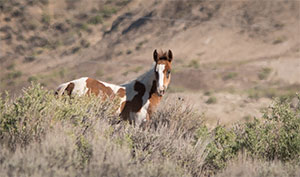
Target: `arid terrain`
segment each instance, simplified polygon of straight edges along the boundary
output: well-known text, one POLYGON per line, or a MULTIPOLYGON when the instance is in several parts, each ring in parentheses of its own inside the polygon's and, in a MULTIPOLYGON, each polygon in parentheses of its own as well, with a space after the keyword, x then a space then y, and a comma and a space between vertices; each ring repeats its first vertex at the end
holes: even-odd
POLYGON ((241 120, 247 120, 261 116, 261 111, 270 104, 274 96, 283 97, 295 94, 300 88, 300 2, 293 0, 243 0, 239 1, 231 0, 220 1, 192 0, 165 0, 161 1, 151 0, 122 0, 112 1, 95 0, 91 1, 75 0, 52 1, 46 0, 0 0, 0 92, 7 90, 12 94, 20 94, 23 87, 29 86, 31 81, 36 81, 43 84, 47 88, 52 90, 61 83, 84 76, 88 76, 111 83, 120 84, 135 78, 150 68, 153 61, 152 54, 154 49, 171 49, 174 54, 174 60, 172 74, 172 81, 165 100, 166 105, 168 99, 181 99, 194 106, 199 113, 204 113, 208 126, 214 126, 218 122, 228 125, 241 120))

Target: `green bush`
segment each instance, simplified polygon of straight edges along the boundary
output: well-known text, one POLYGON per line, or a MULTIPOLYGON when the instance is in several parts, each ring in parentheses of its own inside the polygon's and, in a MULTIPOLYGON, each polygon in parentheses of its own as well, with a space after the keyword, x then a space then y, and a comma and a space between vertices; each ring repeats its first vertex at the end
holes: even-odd
POLYGON ((86 117, 92 118, 96 115, 101 115, 110 118, 110 114, 115 111, 116 107, 113 103, 106 102, 100 103, 98 98, 73 98, 72 100, 64 99, 56 99, 54 95, 43 89, 42 89, 40 85, 36 85, 24 90, 23 95, 18 98, 11 103, 9 101, 3 102, 2 100, 2 109, 0 115, 0 138, 5 141, 10 148, 14 149, 18 146, 24 147, 34 140, 41 141, 45 133, 46 132, 51 129, 57 120, 65 121, 80 128, 88 126, 91 127, 92 121, 86 117))
POLYGON ((206 127, 200 127, 195 134, 195 140, 202 137, 213 136, 213 141, 209 143, 205 151, 208 153, 204 167, 207 173, 211 174, 225 168, 230 160, 236 158, 239 152, 244 152, 253 158, 268 161, 280 160, 282 162, 288 162, 299 163, 300 155, 300 108, 299 104, 296 108, 291 108, 291 101, 288 99, 280 99, 278 98, 274 100, 274 104, 268 108, 262 119, 254 119, 254 121, 236 125, 234 128, 227 129, 221 126, 218 126, 210 132, 206 127))
POLYGON ((229 160, 230 160, 236 156, 238 151, 239 151, 239 145, 237 141, 237 136, 233 130, 228 130, 222 126, 217 126, 213 131, 209 132, 207 128, 205 126, 199 128, 195 137, 196 140, 203 137, 212 136, 213 140, 209 143, 206 149, 206 151, 208 154, 206 160, 205 158, 205 163, 204 167, 207 174, 212 174, 219 170, 223 169, 225 167, 229 160))
POLYGON ((267 160, 272 160, 276 159, 286 161, 299 160, 300 154, 300 109, 299 105, 296 109, 290 107, 291 103, 289 99, 282 100, 278 99, 275 99, 274 104, 268 108, 268 110, 264 113, 263 120, 254 119, 256 121, 246 123, 240 127, 238 137, 238 141, 241 147, 247 150, 251 154, 263 158, 267 160))

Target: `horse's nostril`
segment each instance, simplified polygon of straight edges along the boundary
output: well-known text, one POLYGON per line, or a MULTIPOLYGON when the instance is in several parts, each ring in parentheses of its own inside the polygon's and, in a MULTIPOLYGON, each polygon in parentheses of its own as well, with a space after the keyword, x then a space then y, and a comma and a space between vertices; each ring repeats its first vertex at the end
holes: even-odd
POLYGON ((162 96, 165 92, 165 90, 159 90, 159 92, 162 96))

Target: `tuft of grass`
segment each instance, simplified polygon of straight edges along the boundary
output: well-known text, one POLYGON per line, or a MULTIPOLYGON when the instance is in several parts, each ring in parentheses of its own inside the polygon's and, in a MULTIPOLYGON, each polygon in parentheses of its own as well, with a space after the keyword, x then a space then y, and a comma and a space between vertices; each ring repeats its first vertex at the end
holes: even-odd
POLYGON ((112 76, 108 76, 106 79, 106 81, 112 81, 113 79, 113 77, 112 76))
POLYGON ((132 52, 129 48, 126 52, 127 55, 130 55, 132 52))
POLYGON ((15 63, 11 63, 13 64, 9 64, 6 68, 8 70, 14 70, 16 65, 15 63))
POLYGON ((11 71, 11 72, 7 74, 7 79, 16 79, 22 76, 22 72, 20 71, 11 71))
POLYGON ((129 73, 129 71, 126 71, 122 73, 123 76, 127 76, 129 73))
POLYGON ((255 88, 248 89, 248 92, 247 90, 249 97, 249 98, 254 99, 258 99, 264 97, 271 98, 271 99, 276 96, 279 96, 280 95, 280 91, 278 89, 274 88, 267 88, 253 87, 255 88))
POLYGON ((43 23, 47 25, 49 25, 51 22, 51 16, 49 14, 45 13, 43 13, 42 16, 41 20, 42 22, 43 23))
POLYGON ((227 73, 224 77, 223 75, 223 79, 224 81, 236 78, 238 75, 238 73, 234 72, 231 72, 227 73))
POLYGON ((100 69, 96 71, 95 75, 100 77, 104 75, 103 71, 100 69))
POLYGON ((86 48, 90 47, 90 43, 86 40, 84 39, 80 41, 81 47, 82 45, 85 49, 86 48))
POLYGON ((101 10, 100 12, 103 16, 105 18, 109 18, 110 17, 117 12, 117 8, 113 6, 107 5, 105 5, 101 10))
POLYGON ((206 96, 210 96, 212 93, 212 91, 208 91, 210 90, 204 92, 205 97, 206 96))
POLYGON ((78 28, 84 31, 89 31, 89 29, 88 24, 83 23, 79 23, 78 25, 77 23, 78 28))
POLYGON ((175 85, 171 86, 173 85, 169 86, 168 91, 170 93, 180 93, 185 91, 185 88, 178 86, 173 86, 175 85))
POLYGON ((25 57, 24 61, 27 62, 32 62, 36 59, 35 56, 27 56, 29 57, 25 57))
POLYGON ((206 102, 208 104, 213 104, 217 103, 217 98, 214 96, 210 96, 206 102))
POLYGON ((103 17, 99 15, 97 15, 95 16, 90 18, 88 22, 90 24, 96 25, 99 24, 103 23, 103 17))
POLYGON ((37 82, 38 81, 38 77, 34 76, 29 76, 31 77, 28 77, 27 81, 31 83, 32 82, 37 82))
POLYGON ((80 51, 81 48, 78 46, 76 46, 71 49, 71 53, 74 54, 80 51))
POLYGON ((65 68, 61 68, 59 71, 59 76, 62 78, 64 78, 66 71, 66 69, 65 68))
POLYGON ((194 68, 197 69, 199 68, 199 65, 198 60, 191 60, 188 65, 188 67, 194 68))
POLYGON ((139 42, 136 47, 135 49, 138 50, 140 50, 144 44, 148 42, 148 40, 144 40, 140 42, 139 42))
POLYGON ((258 76, 260 80, 264 80, 268 78, 272 71, 272 68, 266 67, 264 67, 260 72, 258 75, 258 76))
POLYGON ((143 68, 142 66, 138 66, 132 69, 132 71, 136 73, 140 72, 143 68))
POLYGON ((266 87, 258 86, 251 88, 247 90, 247 94, 249 95, 249 98, 256 99, 258 99, 264 97, 273 99, 274 97, 285 98, 289 98, 293 96, 299 89, 299 85, 297 84, 293 85, 291 85, 280 87, 266 87))
POLYGON ((281 37, 277 37, 273 42, 274 45, 282 43, 286 41, 288 39, 284 36, 279 36, 281 37))

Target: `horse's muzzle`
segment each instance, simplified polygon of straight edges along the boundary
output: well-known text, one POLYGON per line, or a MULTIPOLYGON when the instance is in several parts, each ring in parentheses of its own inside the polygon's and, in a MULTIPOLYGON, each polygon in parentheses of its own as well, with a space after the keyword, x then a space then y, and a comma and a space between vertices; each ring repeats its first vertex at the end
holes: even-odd
POLYGON ((158 89, 158 94, 159 96, 163 96, 165 93, 165 89, 158 89))

